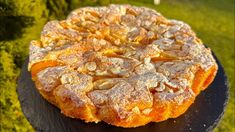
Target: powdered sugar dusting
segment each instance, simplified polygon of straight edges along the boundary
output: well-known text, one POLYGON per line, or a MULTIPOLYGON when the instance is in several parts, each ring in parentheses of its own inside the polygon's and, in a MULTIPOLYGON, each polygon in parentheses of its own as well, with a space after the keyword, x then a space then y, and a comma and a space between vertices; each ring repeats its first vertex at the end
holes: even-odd
POLYGON ((195 96, 191 88, 195 73, 200 69, 206 71, 216 64, 209 48, 205 47, 188 25, 183 22, 175 20, 168 20, 159 13, 153 10, 146 8, 127 5, 111 5, 107 7, 87 7, 74 10, 65 20, 57 21, 57 20, 49 22, 45 25, 41 34, 41 40, 30 42, 30 54, 29 71, 35 63, 52 60, 58 61, 66 66, 55 66, 44 69, 37 74, 37 80, 41 87, 38 89, 50 92, 56 88, 55 94, 62 97, 69 97, 79 105, 86 103, 93 104, 99 108, 106 105, 115 111, 121 119, 126 118, 132 114, 149 114, 152 110, 154 99, 165 101, 173 101, 179 104, 191 97, 195 96))

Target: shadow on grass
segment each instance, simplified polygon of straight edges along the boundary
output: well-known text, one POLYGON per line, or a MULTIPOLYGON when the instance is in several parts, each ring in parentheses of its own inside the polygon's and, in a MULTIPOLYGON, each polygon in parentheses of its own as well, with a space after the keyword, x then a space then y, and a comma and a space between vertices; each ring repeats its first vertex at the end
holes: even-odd
POLYGON ((34 21, 34 19, 33 17, 23 16, 0 16, 0 41, 9 40, 14 40, 14 39, 22 37, 23 32, 23 28, 33 25, 34 21))

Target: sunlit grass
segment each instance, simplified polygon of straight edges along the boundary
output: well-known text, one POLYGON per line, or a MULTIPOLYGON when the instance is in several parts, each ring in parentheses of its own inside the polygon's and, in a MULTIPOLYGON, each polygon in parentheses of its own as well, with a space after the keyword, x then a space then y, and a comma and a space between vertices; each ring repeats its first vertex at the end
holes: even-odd
MULTIPOLYGON (((223 65, 228 76, 230 84, 230 96, 229 103, 222 121, 216 129, 215 131, 223 131, 227 132, 234 131, 234 102, 235 104, 234 95, 234 0, 222 0, 224 1, 216 0, 161 0, 161 5, 153 5, 153 0, 104 0, 99 4, 106 4, 110 1, 113 3, 122 3, 149 7, 158 11, 168 18, 173 19, 181 20, 188 23, 206 45, 212 49, 223 65)), ((70 5, 66 5, 65 0, 51 0, 52 4, 56 1, 57 2, 56 6, 51 6, 50 12, 44 1, 38 0, 32 1, 28 0, 23 1, 11 0, 8 1, 14 1, 8 5, 13 5, 14 2, 16 6, 14 9, 18 11, 12 16, 21 16, 21 15, 33 17, 34 19, 33 25, 23 28, 20 37, 10 40, 0 41, 0 96, 1 94, 0 103, 1 110, 0 123, 0 131, 32 131, 32 128, 23 115, 21 111, 16 92, 16 79, 19 74, 21 66, 28 53, 28 45, 30 40, 39 38, 40 32, 46 21, 50 19, 65 18, 65 15, 70 11, 69 6, 72 9, 81 6, 91 5, 93 6, 97 4, 94 1, 82 0, 87 2, 82 3, 74 0, 70 0, 74 4, 70 5), (64 2, 64 6, 60 4, 64 2)))

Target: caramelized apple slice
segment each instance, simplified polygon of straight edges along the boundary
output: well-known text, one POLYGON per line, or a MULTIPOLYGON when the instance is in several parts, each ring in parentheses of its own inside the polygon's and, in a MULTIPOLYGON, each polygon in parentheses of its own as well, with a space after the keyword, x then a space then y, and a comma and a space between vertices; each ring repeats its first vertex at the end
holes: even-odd
POLYGON ((162 53, 159 54, 161 55, 154 57, 156 56, 151 57, 151 60, 155 62, 160 61, 170 61, 177 60, 181 59, 176 57, 162 52, 162 53))
POLYGON ((213 80, 217 72, 216 73, 217 69, 217 66, 216 65, 210 68, 210 69, 206 71, 199 69, 196 73, 194 78, 195 78, 192 85, 192 89, 195 94, 199 94, 200 91, 205 89, 213 80))
POLYGON ((31 72, 32 78, 35 78, 36 74, 42 70, 46 68, 55 66, 60 65, 61 65, 63 64, 54 60, 46 60, 48 61, 43 61, 33 64, 31 68, 31 72))

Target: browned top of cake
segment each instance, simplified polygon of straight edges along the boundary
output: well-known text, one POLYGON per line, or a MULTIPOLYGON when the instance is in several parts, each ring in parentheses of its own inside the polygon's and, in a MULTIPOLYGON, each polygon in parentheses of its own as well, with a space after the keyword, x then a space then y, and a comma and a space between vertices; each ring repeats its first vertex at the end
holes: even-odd
POLYGON ((63 87, 66 91, 62 90, 58 91, 59 95, 64 96, 70 96, 75 103, 79 97, 80 103, 85 103, 93 105, 98 108, 107 105, 113 108, 118 114, 121 119, 126 117, 133 112, 148 114, 151 110, 153 103, 153 96, 158 96, 159 99, 165 100, 170 99, 180 104, 186 98, 195 95, 190 88, 196 71, 199 68, 206 70, 215 65, 215 61, 212 56, 210 49, 206 48, 187 24, 180 21, 172 20, 168 20, 159 13, 148 8, 125 5, 111 5, 107 7, 87 7, 78 9, 72 12, 65 20, 57 21, 51 21, 46 24, 41 34, 41 39, 36 41, 32 41, 30 47, 30 56, 29 71, 35 63, 46 61, 56 61, 59 65, 48 67, 37 73, 37 77, 45 91, 50 91, 55 87, 63 87), (186 96, 184 92, 187 87, 189 91, 186 96))

